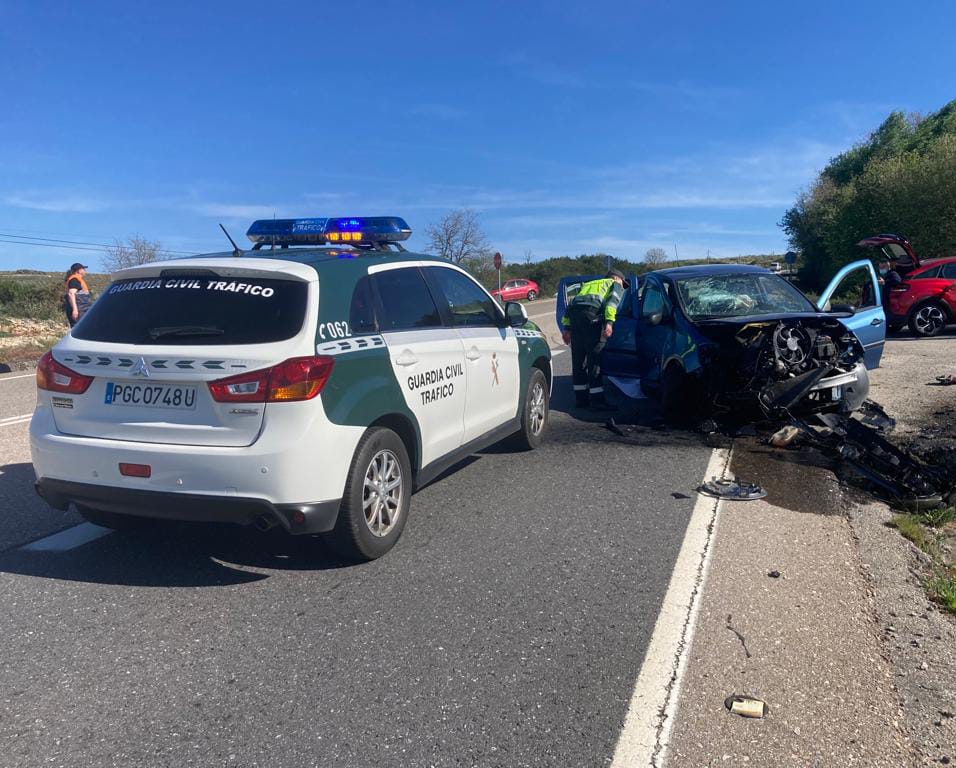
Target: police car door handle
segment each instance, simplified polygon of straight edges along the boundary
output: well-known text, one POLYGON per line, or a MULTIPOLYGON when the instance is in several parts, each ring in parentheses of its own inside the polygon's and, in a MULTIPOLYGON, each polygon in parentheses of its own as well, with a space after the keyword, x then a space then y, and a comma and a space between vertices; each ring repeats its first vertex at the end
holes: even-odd
POLYGON ((396 364, 400 366, 406 367, 414 365, 418 362, 418 358, 408 350, 404 350, 395 360, 396 364))
POLYGON ((476 347, 472 347, 466 354, 466 358, 470 361, 475 361, 481 358, 481 353, 476 347))

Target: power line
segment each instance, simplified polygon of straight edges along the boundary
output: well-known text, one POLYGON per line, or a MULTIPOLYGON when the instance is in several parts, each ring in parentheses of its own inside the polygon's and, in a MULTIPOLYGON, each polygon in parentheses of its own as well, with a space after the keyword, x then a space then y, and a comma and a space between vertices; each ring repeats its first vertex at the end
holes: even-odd
MULTIPOLYGON (((61 244, 66 244, 82 246, 94 246, 98 248, 104 248, 111 249, 117 247, 117 245, 109 246, 100 243, 96 243, 58 239, 29 235, 19 235, 0 232, 0 237, 7 238, 15 238, 18 240, 35 240, 61 244)), ((167 249, 160 249, 160 252, 173 254, 188 255, 194 255, 195 252, 179 251, 167 249)), ((24 243, 38 245, 40 243, 24 243)))
MULTIPOLYGON (((19 240, 4 239, 0 236, 0 243, 9 244, 14 244, 22 246, 42 247, 57 248, 61 250, 70 250, 107 253, 117 246, 108 246, 88 247, 77 245, 71 245, 43 242, 30 242, 19 240)), ((155 251, 158 253, 172 255, 196 255, 193 252, 172 251, 162 249, 155 251)))

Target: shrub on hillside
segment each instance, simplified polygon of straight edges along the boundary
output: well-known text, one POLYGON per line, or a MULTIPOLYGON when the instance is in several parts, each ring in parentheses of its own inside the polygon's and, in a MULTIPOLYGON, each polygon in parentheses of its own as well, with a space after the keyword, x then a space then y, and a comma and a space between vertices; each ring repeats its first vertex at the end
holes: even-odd
POLYGON ((956 100, 925 118, 905 118, 900 112, 893 113, 866 141, 830 161, 809 190, 799 196, 795 205, 786 212, 781 223, 793 246, 804 254, 804 264, 800 276, 808 288, 821 289, 840 266, 867 255, 854 245, 866 236, 892 231, 908 238, 923 258, 956 254, 956 100))
POLYGON ((0 317, 15 318, 24 318, 40 320, 55 319, 63 316, 62 302, 63 298, 63 287, 59 281, 49 280, 15 280, 7 278, 0 278, 0 317))

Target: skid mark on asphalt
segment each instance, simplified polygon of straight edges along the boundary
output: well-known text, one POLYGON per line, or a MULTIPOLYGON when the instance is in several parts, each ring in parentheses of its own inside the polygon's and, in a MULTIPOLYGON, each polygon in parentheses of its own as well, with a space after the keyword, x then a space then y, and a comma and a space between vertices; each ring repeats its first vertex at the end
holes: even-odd
POLYGON ((56 552, 69 551, 107 535, 113 533, 112 529, 97 526, 91 523, 84 523, 35 541, 22 547, 21 550, 28 551, 56 552))

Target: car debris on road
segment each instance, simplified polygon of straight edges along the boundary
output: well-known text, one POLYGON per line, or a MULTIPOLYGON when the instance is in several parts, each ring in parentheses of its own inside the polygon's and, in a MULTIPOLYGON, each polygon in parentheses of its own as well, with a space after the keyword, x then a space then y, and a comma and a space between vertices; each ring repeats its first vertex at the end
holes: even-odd
POLYGON ((717 498, 735 501, 751 501, 767 497, 766 491, 760 486, 754 483, 735 480, 726 480, 715 478, 700 485, 697 490, 700 494, 717 498))

